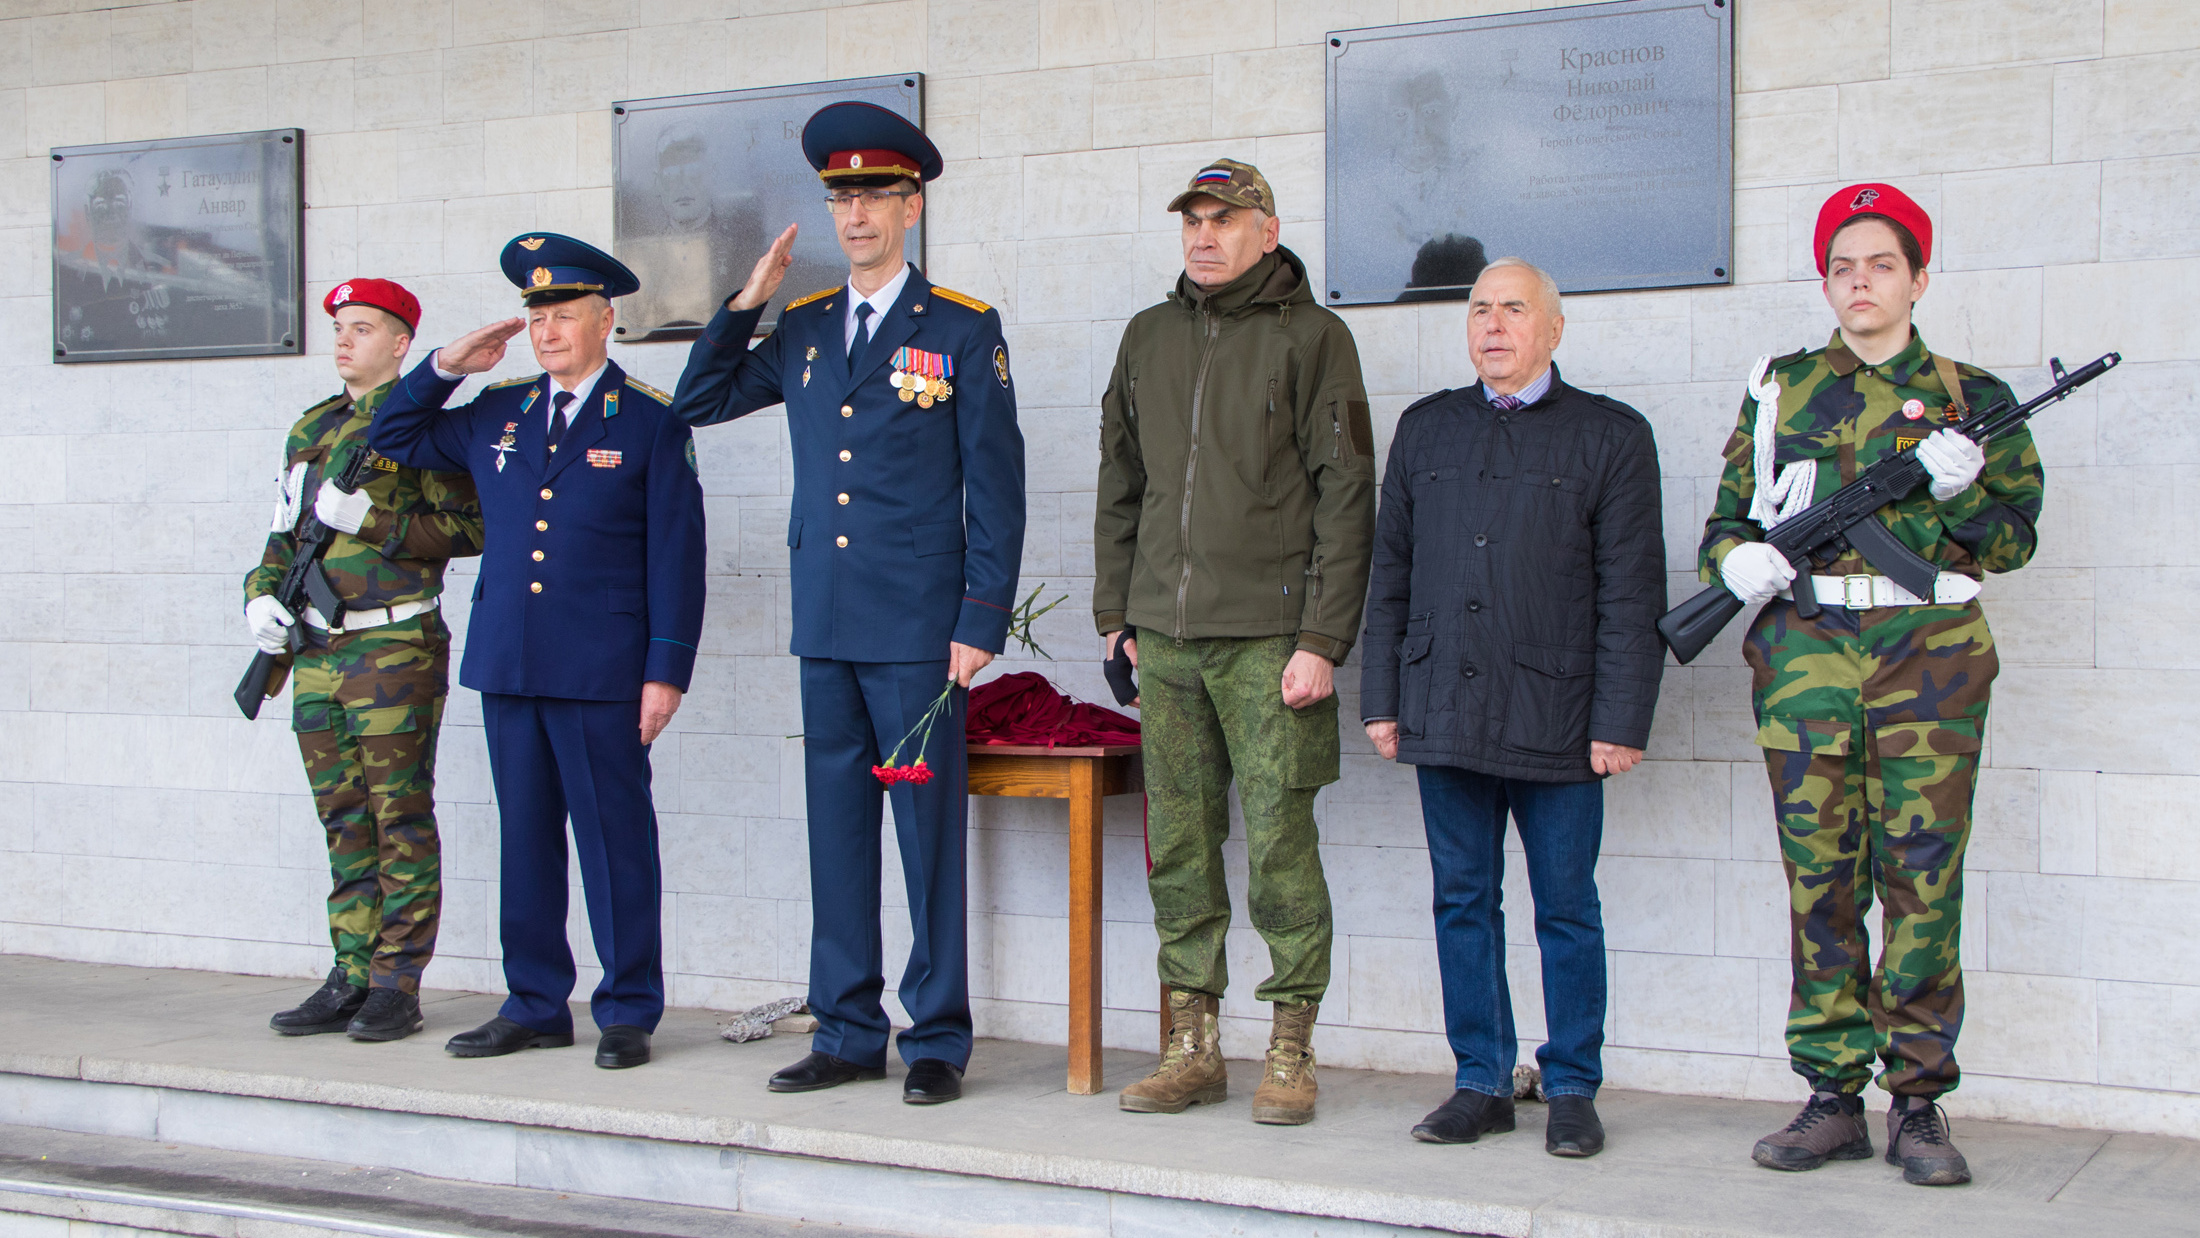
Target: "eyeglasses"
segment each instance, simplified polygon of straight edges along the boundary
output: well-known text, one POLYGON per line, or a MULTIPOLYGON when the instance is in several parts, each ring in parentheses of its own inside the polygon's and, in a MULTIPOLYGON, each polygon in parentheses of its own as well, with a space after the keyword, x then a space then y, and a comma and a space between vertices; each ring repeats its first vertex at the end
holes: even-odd
POLYGON ((826 196, 825 201, 829 211, 835 214, 843 214, 859 199, 867 210, 878 210, 884 208, 893 199, 913 196, 912 192, 890 189, 867 189, 858 191, 837 192, 826 196))

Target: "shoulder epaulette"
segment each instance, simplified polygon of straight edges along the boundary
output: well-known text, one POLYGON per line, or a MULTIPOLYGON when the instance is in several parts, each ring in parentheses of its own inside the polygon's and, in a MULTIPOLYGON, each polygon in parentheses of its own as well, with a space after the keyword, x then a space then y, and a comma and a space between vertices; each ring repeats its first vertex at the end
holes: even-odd
POLYGON ((1814 350, 1806 348, 1797 350, 1786 355, 1774 357, 1769 363, 1768 368, 1775 369, 1780 368, 1809 356, 1814 350))
POLYGON ((934 284, 931 289, 933 294, 982 314, 991 310, 991 306, 966 294, 934 284))
POLYGON ((504 380, 487 385, 483 390, 490 391, 508 387, 534 383, 539 376, 529 376, 504 380))
POLYGON ((644 382, 631 376, 627 376, 625 380, 626 385, 668 407, 674 399, 671 395, 644 382))
POLYGON ((1431 404, 1453 394, 1455 390, 1447 388, 1423 397, 1408 406, 1401 414, 1411 412, 1423 406, 1431 404))
POLYGON ((348 393, 338 393, 312 405, 301 414, 301 418, 314 416, 341 403, 347 402, 350 398, 348 393))
POLYGON ((784 309, 790 311, 835 294, 842 290, 837 286, 812 293, 788 303, 784 309))

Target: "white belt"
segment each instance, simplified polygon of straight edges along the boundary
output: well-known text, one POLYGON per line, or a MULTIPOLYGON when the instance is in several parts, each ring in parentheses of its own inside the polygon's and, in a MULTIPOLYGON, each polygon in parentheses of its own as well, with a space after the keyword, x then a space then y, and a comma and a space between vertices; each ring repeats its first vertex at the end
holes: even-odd
MULTIPOLYGON (((1825 606, 1841 606, 1854 610, 1893 606, 1944 605, 1968 602, 1981 593, 1981 582, 1964 575, 1942 571, 1937 575, 1932 599, 1918 597, 1890 578, 1871 574, 1858 574, 1843 576, 1811 576, 1813 591, 1819 603, 1825 606)), ((1792 588, 1782 590, 1779 597, 1792 599, 1793 592, 1792 588)))
POLYGON ((438 609, 440 605, 440 596, 384 607, 370 607, 362 609, 347 608, 340 617, 340 624, 331 625, 318 610, 309 605, 304 614, 305 622, 310 626, 323 631, 352 632, 393 624, 438 609))

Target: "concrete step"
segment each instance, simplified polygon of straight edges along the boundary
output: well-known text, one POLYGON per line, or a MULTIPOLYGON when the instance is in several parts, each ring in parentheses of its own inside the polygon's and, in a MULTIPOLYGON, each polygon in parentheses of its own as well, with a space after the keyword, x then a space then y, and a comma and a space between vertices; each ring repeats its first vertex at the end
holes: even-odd
MULTIPOLYGON (((0 1125, 0 1238, 71 1238, 71 1223, 98 1225, 102 1236, 143 1233, 239 1238, 279 1234, 294 1238, 506 1238, 522 1233, 530 1238, 800 1238, 818 1228, 786 1220, 631 1199, 461 1182, 418 1174, 292 1157, 225 1152, 177 1144, 0 1125)), ((835 1238, 888 1238, 887 1231, 834 1228, 835 1238)))

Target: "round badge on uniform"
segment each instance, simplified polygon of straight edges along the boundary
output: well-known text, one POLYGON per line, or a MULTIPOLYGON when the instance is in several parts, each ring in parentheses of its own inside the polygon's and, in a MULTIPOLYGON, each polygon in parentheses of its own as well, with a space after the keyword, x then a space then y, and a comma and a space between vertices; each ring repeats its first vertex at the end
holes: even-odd
POLYGON ((1911 398, 1902 405, 1901 412, 1907 419, 1915 421, 1921 419, 1925 414, 1925 407, 1922 401, 1916 398, 1911 398))

